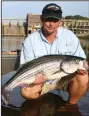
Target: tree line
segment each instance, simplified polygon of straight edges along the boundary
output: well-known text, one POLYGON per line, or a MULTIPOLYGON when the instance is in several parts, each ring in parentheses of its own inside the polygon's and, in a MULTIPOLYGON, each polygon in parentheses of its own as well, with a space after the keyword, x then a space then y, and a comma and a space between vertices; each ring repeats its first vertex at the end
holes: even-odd
POLYGON ((70 16, 66 16, 65 19, 78 19, 85 20, 89 20, 89 18, 88 17, 84 17, 79 15, 74 15, 76 16, 68 15, 70 16))

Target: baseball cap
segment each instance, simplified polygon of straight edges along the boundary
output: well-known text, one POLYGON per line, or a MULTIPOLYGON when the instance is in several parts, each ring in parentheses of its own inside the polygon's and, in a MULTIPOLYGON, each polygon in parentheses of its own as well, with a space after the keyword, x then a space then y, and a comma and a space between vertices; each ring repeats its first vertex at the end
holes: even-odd
POLYGON ((47 18, 52 18, 61 19, 62 17, 62 12, 61 7, 56 4, 52 3, 48 4, 43 8, 42 14, 42 17, 46 19, 47 18))

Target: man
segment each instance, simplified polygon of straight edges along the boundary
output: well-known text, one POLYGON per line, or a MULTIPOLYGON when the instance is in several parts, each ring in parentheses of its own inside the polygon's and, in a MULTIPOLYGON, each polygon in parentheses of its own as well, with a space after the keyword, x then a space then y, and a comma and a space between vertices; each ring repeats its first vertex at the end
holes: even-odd
MULTIPOLYGON (((60 27, 62 15, 62 12, 61 7, 53 3, 46 5, 43 9, 41 17, 42 27, 41 29, 33 33, 27 37, 23 43, 21 54, 20 63, 22 64, 26 62, 44 55, 53 54, 61 54, 79 56, 85 58, 86 58, 85 54, 82 48, 78 39, 74 33, 67 29, 65 29, 62 27, 60 27)), ((83 96, 86 91, 87 91, 88 85, 88 75, 87 71, 82 70, 78 70, 74 78, 70 81, 68 88, 69 96, 68 103, 65 104, 65 109, 66 107, 66 106, 71 107, 71 106, 75 107, 81 96, 83 96)), ((40 74, 36 76, 36 79, 34 83, 35 85, 32 87, 28 87, 26 88, 22 87, 21 90, 21 95, 27 99, 36 99, 40 97, 40 94, 43 81, 44 83, 44 78, 42 74, 40 74)), ((64 109, 64 107, 60 108, 63 109, 64 109)))

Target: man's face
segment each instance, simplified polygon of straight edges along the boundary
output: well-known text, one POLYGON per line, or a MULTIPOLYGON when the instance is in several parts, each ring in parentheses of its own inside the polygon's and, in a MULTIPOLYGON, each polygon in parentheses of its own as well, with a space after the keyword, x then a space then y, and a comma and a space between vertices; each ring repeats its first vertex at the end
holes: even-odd
POLYGON ((41 22, 42 20, 43 31, 48 34, 51 34, 55 32, 59 26, 59 25, 61 21, 55 18, 48 18, 46 19, 42 18, 41 22))

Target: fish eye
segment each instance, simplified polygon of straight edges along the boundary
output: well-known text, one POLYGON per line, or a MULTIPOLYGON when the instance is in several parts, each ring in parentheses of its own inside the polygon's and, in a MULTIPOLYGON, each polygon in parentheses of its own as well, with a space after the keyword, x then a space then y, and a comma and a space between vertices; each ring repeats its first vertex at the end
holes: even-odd
POLYGON ((75 59, 76 63, 77 62, 81 61, 79 59, 75 59))

